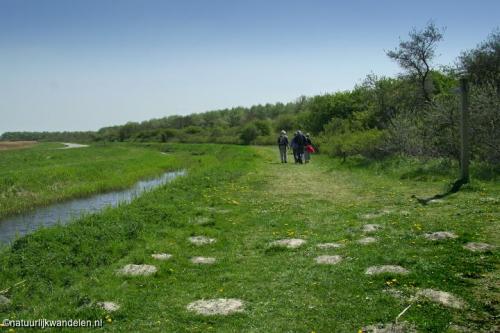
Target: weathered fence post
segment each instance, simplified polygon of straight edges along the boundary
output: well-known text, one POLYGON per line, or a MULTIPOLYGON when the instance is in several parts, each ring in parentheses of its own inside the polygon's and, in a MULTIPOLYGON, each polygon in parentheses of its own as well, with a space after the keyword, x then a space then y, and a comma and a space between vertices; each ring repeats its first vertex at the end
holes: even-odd
POLYGON ((460 81, 461 101, 460 108, 461 108, 460 117, 461 150, 460 159, 460 178, 463 183, 469 183, 469 171, 470 149, 469 126, 469 91, 468 82, 466 78, 462 78, 460 81))

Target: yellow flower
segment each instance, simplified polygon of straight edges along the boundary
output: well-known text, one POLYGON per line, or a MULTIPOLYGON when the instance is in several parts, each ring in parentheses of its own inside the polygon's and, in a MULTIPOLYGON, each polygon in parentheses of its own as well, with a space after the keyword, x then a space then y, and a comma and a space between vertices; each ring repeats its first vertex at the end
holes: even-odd
POLYGON ((110 323, 112 323, 112 319, 111 318, 107 318, 107 322, 110 323))

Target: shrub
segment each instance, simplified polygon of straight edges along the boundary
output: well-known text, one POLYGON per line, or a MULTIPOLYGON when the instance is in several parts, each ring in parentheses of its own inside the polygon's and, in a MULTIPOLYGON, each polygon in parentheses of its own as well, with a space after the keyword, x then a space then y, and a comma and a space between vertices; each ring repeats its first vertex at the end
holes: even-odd
POLYGON ((349 156, 357 155, 359 154, 366 157, 378 157, 385 154, 385 151, 381 148, 386 135, 385 131, 377 129, 370 129, 361 131, 347 132, 331 136, 322 136, 319 141, 320 141, 322 151, 332 156, 337 156, 341 157, 345 160, 349 156))

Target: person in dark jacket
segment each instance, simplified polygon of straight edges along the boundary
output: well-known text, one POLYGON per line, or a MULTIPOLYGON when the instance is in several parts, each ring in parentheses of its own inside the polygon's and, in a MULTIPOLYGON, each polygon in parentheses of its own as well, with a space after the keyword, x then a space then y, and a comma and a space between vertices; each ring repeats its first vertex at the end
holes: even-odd
POLYGON ((298 145, 296 141, 297 131, 292 139, 290 146, 293 152, 294 159, 295 163, 298 163, 298 152, 297 154, 298 145))
POLYGON ((303 164, 304 152, 305 147, 306 143, 306 139, 305 137, 300 130, 298 130, 295 135, 292 141, 292 149, 295 145, 296 148, 294 150, 295 163, 298 163, 303 164))
POLYGON ((288 138, 285 131, 283 130, 282 130, 279 137, 277 141, 279 149, 280 155, 281 163, 287 163, 287 151, 289 144, 288 138))

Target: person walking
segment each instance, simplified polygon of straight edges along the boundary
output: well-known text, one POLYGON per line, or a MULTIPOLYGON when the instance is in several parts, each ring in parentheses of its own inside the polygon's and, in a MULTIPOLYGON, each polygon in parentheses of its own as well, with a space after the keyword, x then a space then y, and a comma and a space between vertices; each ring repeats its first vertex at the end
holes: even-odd
POLYGON ((296 147, 295 151, 294 149, 295 163, 298 163, 303 164, 304 160, 304 151, 306 142, 306 138, 305 137, 300 130, 298 130, 295 135, 292 141, 292 149, 294 145, 296 147))
POLYGON ((298 163, 298 154, 297 152, 298 146, 296 138, 297 138, 297 131, 291 141, 291 143, 290 145, 293 152, 294 159, 295 163, 298 163))
POLYGON ((287 151, 289 144, 288 138, 285 130, 282 130, 279 137, 278 138, 277 142, 278 144, 280 155, 281 163, 287 163, 287 151))
POLYGON ((310 138, 310 134, 308 132, 305 136, 306 141, 305 145, 304 156, 305 163, 309 163, 311 158, 311 153, 315 153, 313 152, 315 151, 310 138))

